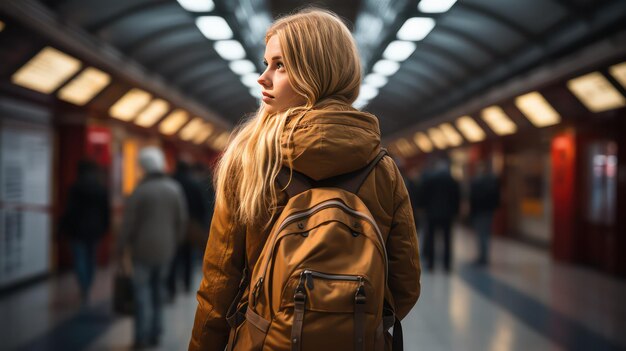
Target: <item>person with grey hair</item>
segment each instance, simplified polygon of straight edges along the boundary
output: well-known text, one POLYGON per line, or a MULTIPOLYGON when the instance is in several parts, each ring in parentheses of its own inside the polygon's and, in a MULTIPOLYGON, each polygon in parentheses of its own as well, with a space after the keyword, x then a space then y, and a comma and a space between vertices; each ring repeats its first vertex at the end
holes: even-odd
POLYGON ((188 216, 183 192, 178 183, 165 174, 165 160, 162 151, 155 147, 146 147, 139 152, 139 163, 146 175, 126 202, 120 234, 117 247, 117 254, 120 263, 124 252, 129 251, 132 262, 132 276, 135 301, 134 315, 135 319, 135 348, 139 349, 158 345, 160 335, 162 331, 162 308, 164 301, 164 289, 167 272, 179 243, 183 240, 188 216))

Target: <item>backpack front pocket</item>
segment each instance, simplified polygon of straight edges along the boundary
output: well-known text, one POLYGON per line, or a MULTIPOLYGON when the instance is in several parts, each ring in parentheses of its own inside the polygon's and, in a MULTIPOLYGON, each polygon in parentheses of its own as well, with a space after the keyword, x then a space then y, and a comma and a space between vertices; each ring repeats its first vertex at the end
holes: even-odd
POLYGON ((373 343, 372 331, 366 330, 366 326, 373 325, 377 306, 375 301, 368 302, 367 295, 371 296, 372 289, 366 277, 357 275, 331 274, 305 269, 291 279, 286 285, 283 293, 280 311, 272 325, 272 329, 281 325, 290 326, 291 332, 290 344, 297 350, 340 350, 365 349, 364 345, 373 343), (286 319, 288 323, 276 323, 276 319, 286 319))
MULTIPOLYGON (((304 269, 299 275, 293 276, 286 285, 282 294, 281 309, 286 308, 293 308, 295 304, 295 295, 299 287, 304 288, 306 296, 305 309, 309 311, 347 313, 353 313, 357 294, 364 295, 366 300, 368 295, 371 296, 371 287, 367 278, 359 275, 337 274, 324 273, 308 269, 304 269)), ((375 304, 371 303, 367 305, 366 311, 370 313, 376 313, 376 308, 375 304)))

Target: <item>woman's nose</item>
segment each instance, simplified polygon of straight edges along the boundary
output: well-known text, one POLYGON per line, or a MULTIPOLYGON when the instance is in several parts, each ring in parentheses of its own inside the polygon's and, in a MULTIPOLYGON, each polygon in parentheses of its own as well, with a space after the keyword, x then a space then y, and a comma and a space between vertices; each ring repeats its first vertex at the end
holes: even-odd
POLYGON ((268 76, 267 78, 267 74, 265 71, 264 73, 260 75, 257 81, 259 84, 265 88, 271 87, 271 81, 268 76))

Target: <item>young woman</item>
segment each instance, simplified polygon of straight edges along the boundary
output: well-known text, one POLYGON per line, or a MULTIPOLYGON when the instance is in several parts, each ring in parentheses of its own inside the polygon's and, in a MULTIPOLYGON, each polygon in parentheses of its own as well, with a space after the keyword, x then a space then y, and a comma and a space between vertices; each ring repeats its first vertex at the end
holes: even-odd
MULTIPOLYGON (((381 150, 378 121, 375 116, 354 109, 351 105, 358 96, 361 82, 361 67, 355 43, 345 24, 334 14, 324 10, 308 9, 278 20, 267 30, 265 58, 266 69, 258 80, 263 92, 263 102, 256 114, 236 131, 216 169, 216 206, 204 259, 202 280, 197 297, 199 301, 189 350, 223 350, 228 342, 230 328, 225 316, 238 291, 245 267, 254 268, 265 243, 269 232, 287 201, 287 195, 276 181, 282 167, 287 167, 317 181, 356 171, 375 159, 381 150)), ((384 157, 367 177, 357 194, 374 217, 385 241, 388 260, 388 272, 385 298, 400 319, 406 316, 417 300, 420 292, 420 269, 416 233, 407 191, 397 167, 390 157, 384 157)))

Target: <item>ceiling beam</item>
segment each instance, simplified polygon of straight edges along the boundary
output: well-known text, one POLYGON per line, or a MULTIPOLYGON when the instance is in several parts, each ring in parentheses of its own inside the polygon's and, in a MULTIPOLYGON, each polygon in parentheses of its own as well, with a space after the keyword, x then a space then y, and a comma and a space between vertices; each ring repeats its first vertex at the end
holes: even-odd
MULTIPOLYGON (((150 34, 133 45, 129 45, 120 49, 131 57, 137 57, 141 51, 150 46, 161 41, 166 40, 169 36, 176 35, 182 33, 193 32, 198 31, 194 24, 184 24, 166 28, 162 28, 150 34)), ((208 47, 208 40, 206 44, 208 47)))
POLYGON ((173 60, 167 63, 160 65, 148 66, 157 71, 166 78, 172 78, 177 76, 181 71, 197 65, 210 62, 214 60, 220 60, 216 57, 212 57, 205 52, 201 51, 197 51, 193 52, 186 52, 183 54, 178 53, 180 57, 173 60))
POLYGON ((483 42, 467 34, 467 32, 448 26, 444 24, 438 23, 436 28, 438 32, 442 32, 456 37, 463 41, 464 41, 497 60, 503 59, 505 57, 483 42))
POLYGON ((418 45, 418 50, 421 48, 426 49, 426 51, 429 51, 448 60, 462 69, 467 73, 475 73, 476 68, 471 65, 461 56, 451 51, 444 47, 428 42, 420 42, 418 45))
POLYGON ((117 46, 121 51, 126 52, 134 53, 141 51, 144 48, 161 39, 169 34, 179 32, 184 32, 190 30, 195 30, 197 29, 193 23, 181 23, 165 27, 161 27, 151 32, 146 34, 139 38, 123 46, 117 46))
POLYGON ((199 63, 193 66, 194 70, 190 70, 188 66, 184 73, 174 77, 171 82, 186 91, 195 90, 197 84, 202 82, 212 75, 222 71, 227 68, 222 62, 214 61, 210 62, 199 63))
POLYGON ((155 67, 159 66, 165 62, 167 62, 176 57, 180 55, 180 52, 192 50, 196 50, 206 44, 205 40, 200 41, 181 42, 174 47, 170 47, 170 50, 162 55, 156 55, 148 60, 144 60, 144 65, 151 67, 155 67))
POLYGON ((90 32, 95 33, 118 22, 125 18, 151 9, 157 7, 165 5, 170 6, 173 2, 170 0, 152 0, 154 1, 139 3, 134 3, 131 1, 127 1, 128 6, 96 22, 85 25, 85 29, 90 32))
POLYGON ((399 84, 403 85, 408 89, 410 89, 409 92, 413 91, 417 91, 421 95, 426 96, 431 95, 431 91, 425 88, 421 85, 417 84, 416 85, 417 81, 414 76, 408 75, 400 75, 396 75, 390 79, 389 84, 393 85, 394 84, 399 84))
POLYGON ((186 88, 185 90, 194 95, 202 94, 207 92, 211 90, 215 91, 219 91, 231 86, 242 85, 243 87, 243 83, 241 83, 236 79, 235 75, 228 70, 228 72, 220 72, 220 74, 212 75, 204 75, 203 78, 202 84, 195 86, 193 90, 186 88))
POLYGON ((542 42, 541 38, 528 30, 524 27, 516 23, 512 22, 507 18, 496 12, 491 9, 471 3, 461 1, 456 4, 457 8, 460 7, 470 12, 473 12, 482 16, 487 17, 510 29, 515 32, 521 36, 527 41, 533 43, 540 43, 542 42))
POLYGON ((412 75, 416 75, 417 76, 428 83, 432 86, 437 86, 440 90, 450 86, 451 82, 448 78, 442 78, 447 81, 447 84, 441 82, 419 70, 418 70, 416 65, 424 62, 408 62, 404 65, 403 69, 412 75))

